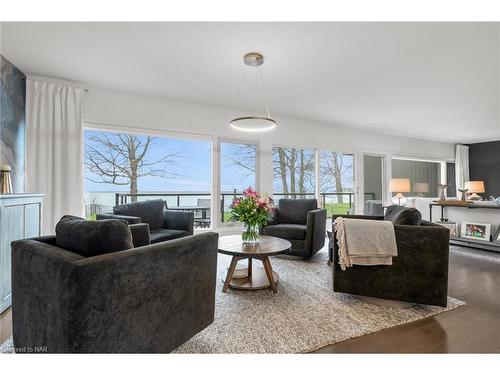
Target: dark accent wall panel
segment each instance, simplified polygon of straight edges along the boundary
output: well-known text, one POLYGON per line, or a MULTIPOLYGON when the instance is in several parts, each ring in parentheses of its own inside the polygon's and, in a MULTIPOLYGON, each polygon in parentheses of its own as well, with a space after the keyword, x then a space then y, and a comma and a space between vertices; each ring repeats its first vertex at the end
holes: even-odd
POLYGON ((500 141, 493 142, 469 144, 469 158, 470 180, 483 180, 485 183, 485 187, 486 193, 482 196, 488 200, 490 195, 497 197, 500 197, 500 141))
POLYGON ((24 192, 25 148, 25 108, 26 90, 25 75, 0 54, 0 70, 1 74, 0 93, 0 164, 6 164, 10 165, 12 170, 11 175, 12 183, 14 192, 24 192))

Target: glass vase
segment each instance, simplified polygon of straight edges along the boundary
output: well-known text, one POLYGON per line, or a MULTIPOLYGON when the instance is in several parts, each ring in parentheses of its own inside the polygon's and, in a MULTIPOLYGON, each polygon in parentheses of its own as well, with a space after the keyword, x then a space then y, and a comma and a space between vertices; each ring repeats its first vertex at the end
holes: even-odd
POLYGON ((256 224, 250 224, 245 222, 243 223, 242 234, 242 239, 243 243, 248 244, 253 244, 258 243, 259 237, 259 226, 256 224))

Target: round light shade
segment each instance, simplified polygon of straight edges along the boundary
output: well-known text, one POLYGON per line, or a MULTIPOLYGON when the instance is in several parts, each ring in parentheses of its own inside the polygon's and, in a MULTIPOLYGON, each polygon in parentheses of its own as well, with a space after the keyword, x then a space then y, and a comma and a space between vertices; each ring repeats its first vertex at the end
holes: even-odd
POLYGON ((273 119, 266 117, 247 116, 249 117, 242 117, 231 120, 230 125, 232 128, 243 131, 254 132, 258 132, 267 131, 275 128, 278 124, 273 119))
POLYGON ((401 179, 391 179, 390 182, 389 191, 391 192, 402 193, 406 193, 411 192, 410 181, 411 180, 403 178, 401 179))
POLYGON ((484 182, 482 181, 467 181, 469 182, 465 182, 465 189, 467 189, 467 193, 484 193, 485 191, 484 182))

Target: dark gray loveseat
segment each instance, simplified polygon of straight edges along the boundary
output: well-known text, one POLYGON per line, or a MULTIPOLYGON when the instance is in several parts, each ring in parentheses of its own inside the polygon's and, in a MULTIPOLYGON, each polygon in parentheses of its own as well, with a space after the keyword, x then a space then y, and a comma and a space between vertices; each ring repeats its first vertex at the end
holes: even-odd
POLYGON ((95 215, 97 220, 110 219, 119 219, 127 221, 129 224, 146 223, 149 225, 151 243, 157 243, 191 235, 193 234, 194 218, 194 213, 192 212, 169 210, 165 210, 165 202, 160 199, 113 206, 113 213, 99 214, 95 215))
POLYGON ((272 222, 262 228, 261 234, 273 236, 285 239, 291 242, 292 247, 288 254, 299 256, 306 258, 310 258, 324 246, 326 230, 326 209, 317 209, 317 199, 280 199, 273 213, 273 218, 272 222))
MULTIPOLYGON (((55 235, 12 242, 12 287, 13 333, 15 351, 19 353, 37 351, 53 353, 161 353, 170 352, 212 323, 214 318, 218 235, 214 233, 204 233, 170 241, 87 257, 57 246, 55 235)), ((110 241, 126 242, 128 226, 119 220, 107 220, 106 225, 121 226, 119 236, 110 241)), ((84 240, 75 245, 80 250, 107 251, 94 242, 84 240)), ((101 237, 109 241, 113 234, 101 237)))
POLYGON ((353 219, 382 220, 391 220, 394 224, 398 256, 394 257, 392 265, 366 266, 355 265, 342 271, 339 264, 338 245, 334 229, 329 248, 331 261, 333 259, 333 287, 335 292, 339 292, 388 299, 432 305, 447 306, 448 282, 449 236, 449 230, 443 226, 415 218, 414 214, 418 211, 397 206, 392 206, 388 208, 385 216, 347 215, 334 215, 333 220, 340 216, 353 219), (403 215, 407 213, 414 218, 403 215))

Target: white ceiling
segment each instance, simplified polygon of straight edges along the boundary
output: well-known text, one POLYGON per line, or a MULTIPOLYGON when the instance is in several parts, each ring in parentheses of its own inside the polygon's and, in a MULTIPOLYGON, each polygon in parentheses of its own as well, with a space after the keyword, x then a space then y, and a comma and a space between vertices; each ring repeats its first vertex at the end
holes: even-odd
POLYGON ((248 51, 260 51, 266 59, 263 69, 271 110, 274 114, 407 136, 449 142, 470 142, 500 139, 500 104, 499 27, 497 23, 2 23, 2 54, 26 73, 36 74, 82 82, 92 86, 178 99, 191 102, 253 110, 255 104, 250 94, 244 94, 248 82, 244 81, 242 94, 235 102, 235 96, 243 69, 242 56, 248 51))

